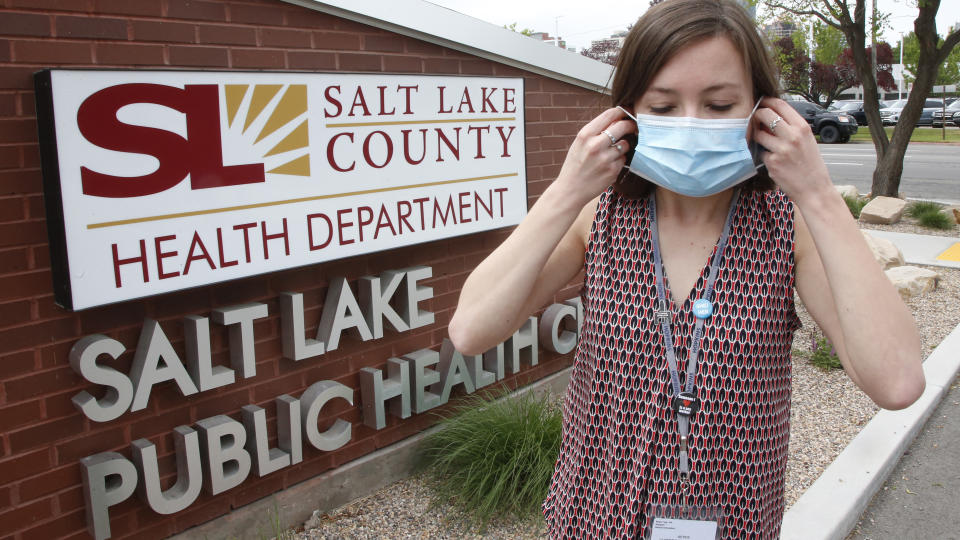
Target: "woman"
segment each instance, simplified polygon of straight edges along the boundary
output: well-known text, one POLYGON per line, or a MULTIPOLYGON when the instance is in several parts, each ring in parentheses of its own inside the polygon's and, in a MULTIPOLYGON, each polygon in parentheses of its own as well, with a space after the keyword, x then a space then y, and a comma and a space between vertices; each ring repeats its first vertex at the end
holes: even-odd
POLYGON ((669 0, 653 7, 633 26, 620 55, 612 89, 614 107, 597 116, 577 134, 560 173, 508 239, 477 267, 466 282, 448 332, 459 350, 476 355, 504 339, 583 269, 585 320, 566 397, 562 447, 544 509, 551 537, 630 538, 681 532, 693 538, 778 538, 783 512, 783 487, 789 429, 790 355, 793 333, 800 325, 793 307, 793 288, 835 348, 848 375, 881 407, 899 409, 914 402, 924 389, 918 333, 912 317, 876 263, 832 182, 806 121, 779 98, 776 75, 752 20, 730 0, 669 0), (626 141, 636 132, 640 139, 629 163, 626 141), (746 144, 761 146, 758 173, 746 144))

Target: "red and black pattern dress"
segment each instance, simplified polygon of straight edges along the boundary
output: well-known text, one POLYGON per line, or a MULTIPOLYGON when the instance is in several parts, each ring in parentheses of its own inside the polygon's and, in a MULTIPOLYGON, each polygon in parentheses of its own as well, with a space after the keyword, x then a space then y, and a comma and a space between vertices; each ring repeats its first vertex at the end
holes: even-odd
MULTIPOLYGON (((565 399, 562 445, 543 510, 551 538, 637 538, 648 527, 647 504, 681 504, 678 465, 679 438, 675 414, 669 404, 670 382, 661 329, 655 320, 656 292, 647 199, 630 200, 608 189, 599 200, 586 254, 583 298, 585 318, 565 399)), ((781 191, 743 193, 732 220, 731 233, 716 278, 713 316, 706 320, 695 386, 702 405, 690 422, 691 495, 686 504, 719 507, 725 515, 725 538, 778 539, 784 508, 783 489, 787 459, 791 390, 791 348, 794 331, 801 326, 793 305, 794 265, 793 205, 781 191)), ((680 309, 670 302, 672 327, 682 386, 694 320, 691 303, 702 295, 709 269, 708 257, 693 291, 680 309)))

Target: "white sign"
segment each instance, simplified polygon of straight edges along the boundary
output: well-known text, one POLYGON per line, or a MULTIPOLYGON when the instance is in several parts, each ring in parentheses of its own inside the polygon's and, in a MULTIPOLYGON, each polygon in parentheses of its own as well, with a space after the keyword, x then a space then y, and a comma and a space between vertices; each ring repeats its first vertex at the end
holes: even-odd
POLYGON ((79 309, 514 225, 526 214, 523 79, 403 75, 51 70, 36 75, 45 191, 57 301, 68 308, 79 309))

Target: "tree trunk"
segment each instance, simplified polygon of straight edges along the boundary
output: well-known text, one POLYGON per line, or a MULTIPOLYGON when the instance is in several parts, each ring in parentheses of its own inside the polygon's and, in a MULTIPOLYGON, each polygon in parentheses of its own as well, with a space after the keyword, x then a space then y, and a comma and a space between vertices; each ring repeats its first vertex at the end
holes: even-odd
POLYGON ((899 146, 895 144, 890 144, 882 157, 878 157, 876 167, 874 171, 872 182, 871 197, 881 196, 898 197, 899 181, 902 173, 903 165, 903 161, 906 149, 906 145, 899 146))
POLYGON ((940 2, 931 0, 931 5, 919 8, 919 15, 914 24, 920 47, 916 78, 905 107, 901 112, 900 117, 889 144, 882 155, 878 152, 878 164, 873 176, 871 191, 873 196, 887 196, 894 197, 898 195, 903 167, 903 159, 912 134, 922 113, 927 96, 935 80, 940 65, 937 43, 938 39, 935 29, 935 16, 940 2))
MULTIPOLYGON (((866 23, 865 4, 864 0, 857 0, 852 18, 846 17, 839 21, 841 30, 850 45, 853 56, 855 66, 863 87, 864 99, 864 109, 867 119, 868 126, 875 148, 878 166, 886 153, 889 142, 879 114, 879 103, 877 83, 871 60, 867 55, 865 43, 866 35, 866 23)), ((878 193, 874 185, 873 193, 878 193)))

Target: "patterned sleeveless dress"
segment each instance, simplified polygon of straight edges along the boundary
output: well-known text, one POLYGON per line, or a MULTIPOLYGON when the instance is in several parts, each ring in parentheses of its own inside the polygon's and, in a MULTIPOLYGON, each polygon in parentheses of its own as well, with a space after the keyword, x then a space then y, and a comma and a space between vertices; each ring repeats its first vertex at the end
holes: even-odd
MULTIPOLYGON (((543 510, 550 538, 641 538, 649 525, 648 505, 681 504, 678 465, 679 439, 675 414, 669 405, 670 383, 661 330, 655 319, 656 293, 647 199, 629 200, 608 189, 599 200, 586 255, 583 297, 585 318, 564 403, 562 445, 543 510)), ((688 504, 719 507, 725 516, 723 538, 778 539, 784 509, 783 490, 787 460, 791 390, 791 348, 794 331, 801 326, 793 304, 794 266, 793 205, 781 191, 743 193, 733 217, 730 236, 719 269, 714 292, 714 314, 707 320, 696 375, 696 392, 702 404, 691 420, 690 448, 691 472, 688 504)), ((690 306, 702 295, 709 269, 708 257, 693 291, 680 309, 670 301, 672 326, 681 381, 683 385, 688 349, 695 322, 690 306)))

